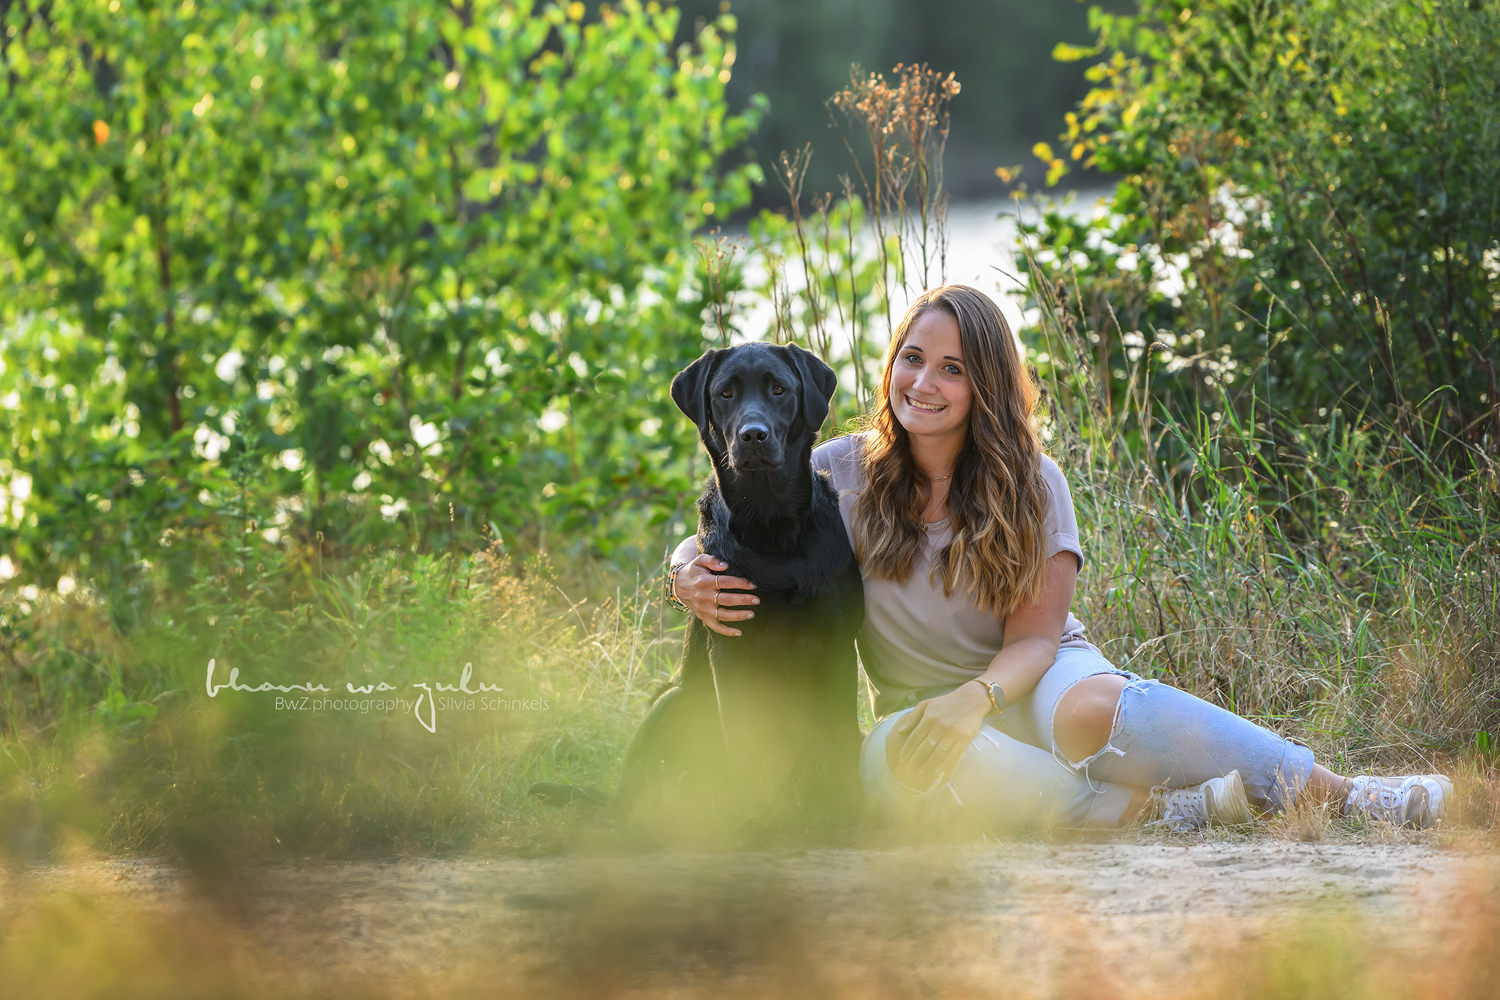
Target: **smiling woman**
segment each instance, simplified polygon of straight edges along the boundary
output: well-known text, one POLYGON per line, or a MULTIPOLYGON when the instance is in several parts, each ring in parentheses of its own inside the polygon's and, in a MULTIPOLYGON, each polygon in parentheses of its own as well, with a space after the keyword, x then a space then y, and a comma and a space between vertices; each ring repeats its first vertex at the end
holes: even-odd
POLYGON ((945 593, 951 593, 960 578, 970 581, 977 603, 999 617, 1009 613, 1026 597, 1036 598, 1042 582, 1043 517, 1047 505, 1040 480, 1023 472, 1035 467, 1041 448, 1028 422, 1036 397, 1004 317, 987 297, 960 286, 947 286, 947 294, 928 293, 915 303, 893 335, 881 391, 886 403, 873 416, 865 465, 869 480, 851 514, 861 560, 876 576, 900 580, 909 575, 928 524, 944 521, 953 506, 954 543, 943 551, 939 570, 945 593))
MULTIPOLYGON (((1084 556, 1066 477, 1042 449, 1031 421, 1036 395, 999 308, 978 290, 951 284, 922 294, 897 327, 886 356, 880 402, 867 431, 826 442, 811 453, 814 467, 829 475, 862 576, 866 611, 858 646, 879 721, 864 742, 860 771, 864 790, 889 816, 925 823, 958 820, 984 831, 1043 825, 1115 827, 1148 813, 1175 830, 1250 823, 1252 803, 1265 812, 1282 811, 1303 796, 1344 803, 1344 811, 1424 826, 1440 817, 1453 791, 1446 777, 1343 778, 1316 764, 1310 750, 1199 698, 1113 666, 1088 639, 1070 607, 1084 556)), ((697 555, 689 542, 674 558, 690 562, 674 575, 674 593, 717 633, 736 636, 734 625, 753 617, 751 594, 720 594, 718 552, 697 555)))
POLYGON ((958 323, 950 314, 931 311, 919 318, 901 349, 901 356, 892 370, 891 406, 904 425, 925 427, 928 434, 956 435, 961 443, 971 402, 970 383, 965 373, 958 323))

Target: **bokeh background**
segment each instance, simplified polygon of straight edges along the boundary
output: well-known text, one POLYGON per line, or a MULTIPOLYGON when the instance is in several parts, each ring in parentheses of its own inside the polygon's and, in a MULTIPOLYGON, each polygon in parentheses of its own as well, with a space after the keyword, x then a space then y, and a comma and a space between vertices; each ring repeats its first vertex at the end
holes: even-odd
MULTIPOLYGON (((1029 3, 1016 0, 741 0, 731 8, 738 21, 739 56, 726 95, 732 107, 742 107, 754 93, 769 97, 770 112, 750 143, 761 163, 769 163, 776 154, 812 143, 817 152, 807 178, 810 190, 837 190, 837 174, 849 170, 824 101, 849 82, 851 65, 884 72, 899 63, 922 64, 956 74, 964 89, 962 99, 954 102, 945 177, 948 188, 959 201, 999 201, 1010 189, 994 175, 995 167, 1025 164, 1038 181, 1046 168, 1030 152, 1037 141, 1053 141, 1061 119, 1088 90, 1081 63, 1059 63, 1051 57, 1056 44, 1091 45, 1087 4, 1063 0, 1029 3)), ((714 0, 695 0, 682 4, 685 33, 699 19, 710 20, 722 11, 714 0)), ((781 207, 781 191, 773 187, 756 191, 756 207, 781 207)), ((1100 9, 1120 13, 1130 5, 1112 0, 1100 9)), ((1104 177, 1077 178, 1087 186, 1102 186, 1104 177)))

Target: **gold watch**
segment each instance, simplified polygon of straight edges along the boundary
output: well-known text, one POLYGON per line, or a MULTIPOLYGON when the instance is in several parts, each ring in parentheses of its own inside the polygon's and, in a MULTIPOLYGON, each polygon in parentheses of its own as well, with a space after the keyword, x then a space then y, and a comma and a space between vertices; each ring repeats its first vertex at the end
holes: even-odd
POLYGON ((991 705, 991 710, 986 714, 986 718, 1000 715, 1006 710, 1007 702, 1004 691, 1000 684, 991 682, 986 682, 979 678, 972 679, 986 689, 991 705))

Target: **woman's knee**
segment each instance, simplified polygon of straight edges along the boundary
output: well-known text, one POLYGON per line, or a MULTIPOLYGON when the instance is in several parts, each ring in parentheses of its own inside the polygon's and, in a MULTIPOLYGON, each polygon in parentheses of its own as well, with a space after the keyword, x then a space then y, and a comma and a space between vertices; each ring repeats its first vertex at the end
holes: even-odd
POLYGON ((1071 761, 1081 761, 1096 754, 1107 745, 1112 735, 1123 690, 1129 679, 1119 674, 1098 674, 1078 681, 1059 700, 1053 714, 1053 734, 1057 749, 1071 761))
POLYGON ((861 750, 861 778, 867 782, 877 779, 889 770, 886 761, 888 739, 892 726, 911 709, 904 709, 880 720, 865 738, 861 750))

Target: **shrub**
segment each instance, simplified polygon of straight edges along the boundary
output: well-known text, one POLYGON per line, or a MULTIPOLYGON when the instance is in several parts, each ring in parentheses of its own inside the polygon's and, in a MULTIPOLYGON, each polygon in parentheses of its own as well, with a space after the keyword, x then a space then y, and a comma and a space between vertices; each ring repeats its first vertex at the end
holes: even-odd
POLYGON ((1097 368, 1117 406, 1129 391, 1127 372, 1141 355, 1164 404, 1180 415, 1217 407, 1215 383, 1227 384, 1243 410, 1251 365, 1260 402, 1291 424, 1321 421, 1334 408, 1377 415, 1411 432, 1414 408, 1431 398, 1436 432, 1450 458, 1475 445, 1493 453, 1500 439, 1495 363, 1500 347, 1500 11, 1493 3, 1293 0, 1143 0, 1136 15, 1091 14, 1099 38, 1095 48, 1057 47, 1060 59, 1100 58, 1087 72, 1096 86, 1069 119, 1060 154, 1043 145, 1054 183, 1072 160, 1124 175, 1102 217, 1080 222, 1053 213, 1029 229, 1038 246, 1039 279, 1071 282, 1097 368))
POLYGON ((622 508, 661 518, 679 507, 692 440, 670 415, 666 376, 700 351, 700 319, 680 303, 692 280, 691 230, 746 201, 755 167, 721 164, 754 125, 757 112, 728 116, 722 96, 733 54, 727 15, 674 52, 677 11, 627 0, 584 24, 582 3, 348 0, 338 3, 155 5, 126 1, 116 10, 72 1, 7 3, 0 43, 0 481, 0 547, 47 585, 64 573, 119 577, 170 532, 182 554, 237 497, 255 499, 254 528, 364 542, 398 533, 443 541, 490 523, 505 537, 535 530, 543 512, 594 534, 597 552, 619 540, 609 521, 622 508))

